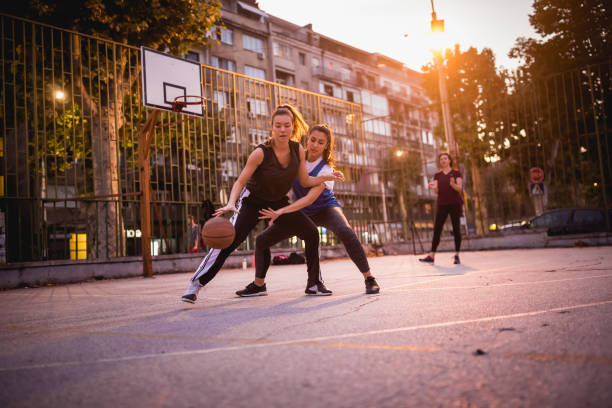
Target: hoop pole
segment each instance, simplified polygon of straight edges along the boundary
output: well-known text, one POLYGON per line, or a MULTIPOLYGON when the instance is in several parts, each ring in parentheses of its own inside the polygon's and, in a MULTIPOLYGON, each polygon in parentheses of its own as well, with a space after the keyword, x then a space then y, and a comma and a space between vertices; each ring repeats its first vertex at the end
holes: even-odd
POLYGON ((151 237, 150 186, 150 172, 148 156, 153 134, 155 127, 154 125, 162 111, 155 109, 147 119, 139 134, 139 144, 138 148, 139 152, 140 188, 140 206, 141 240, 141 245, 143 264, 143 277, 152 277, 151 237))

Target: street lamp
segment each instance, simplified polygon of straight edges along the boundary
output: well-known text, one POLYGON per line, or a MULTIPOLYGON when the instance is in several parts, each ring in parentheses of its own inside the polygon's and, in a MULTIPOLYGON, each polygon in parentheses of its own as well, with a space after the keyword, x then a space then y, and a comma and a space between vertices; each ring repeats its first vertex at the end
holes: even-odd
MULTIPOLYGON (((449 151, 456 161, 458 159, 457 154, 458 152, 457 145, 455 141, 453 125, 450 109, 446 84, 446 80, 444 72, 443 55, 443 49, 434 51, 434 61, 438 69, 440 98, 444 128, 449 151)), ((444 20, 438 19, 434 7, 433 0, 431 0, 432 12, 431 28, 432 33, 440 35, 444 33, 444 20)))

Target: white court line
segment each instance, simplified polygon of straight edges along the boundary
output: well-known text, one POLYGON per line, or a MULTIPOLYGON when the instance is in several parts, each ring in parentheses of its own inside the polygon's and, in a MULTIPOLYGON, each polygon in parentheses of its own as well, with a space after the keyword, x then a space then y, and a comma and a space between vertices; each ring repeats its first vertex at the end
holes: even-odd
MULTIPOLYGON (((555 283, 560 282, 581 280, 601 278, 612 278, 612 275, 597 275, 595 276, 582 277, 574 278, 570 278, 551 280, 507 283, 486 285, 468 286, 452 286, 444 287, 426 288, 422 288, 410 289, 413 290, 419 290, 423 291, 430 290, 440 290, 463 289, 475 289, 490 288, 506 286, 510 286, 531 285, 536 284, 555 283)), ((405 291, 399 289, 398 291, 394 291, 394 293, 401 293, 405 291)))
POLYGON ((4 367, 0 368, 0 372, 8 372, 33 369, 65 367, 90 364, 110 363, 141 360, 162 357, 175 357, 199 355, 227 351, 238 351, 248 349, 275 346, 308 344, 322 341, 382 334, 405 332, 415 330, 446 327, 459 325, 494 321, 498 320, 533 316, 550 313, 584 308, 612 304, 612 300, 605 301, 527 312, 471 319, 411 326, 388 329, 384 329, 327 336, 272 342, 223 347, 219 347, 207 349, 164 353, 162 354, 149 354, 110 358, 88 361, 74 361, 42 364, 13 367, 4 367))

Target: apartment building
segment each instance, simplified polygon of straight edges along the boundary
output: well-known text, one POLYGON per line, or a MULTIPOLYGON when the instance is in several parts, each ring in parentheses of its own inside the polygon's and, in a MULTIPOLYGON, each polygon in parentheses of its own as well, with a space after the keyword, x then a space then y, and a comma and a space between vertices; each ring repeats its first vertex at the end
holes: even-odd
MULTIPOLYGON (((381 206, 388 207, 381 219, 397 219, 396 206, 388 204, 393 200, 393 186, 383 180, 382 173, 389 165, 390 154, 396 150, 417 152, 422 162, 422 180, 412 187, 419 198, 413 214, 418 219, 429 219, 433 197, 427 188, 427 178, 436 160, 435 154, 441 142, 433 137, 433 128, 437 119, 422 88, 420 73, 408 68, 398 61, 381 54, 367 52, 316 32, 311 24, 300 26, 266 13, 252 0, 223 0, 222 22, 213 34, 217 41, 210 49, 194 49, 186 57, 214 67, 356 103, 361 105, 365 148, 356 150, 353 139, 343 139, 342 127, 336 130, 338 164, 366 166, 370 171, 368 186, 375 186, 381 206)), ((349 183, 347 191, 340 191, 349 207, 353 197, 360 194, 359 189, 349 183)), ((358 204, 353 211, 360 212, 358 204)))

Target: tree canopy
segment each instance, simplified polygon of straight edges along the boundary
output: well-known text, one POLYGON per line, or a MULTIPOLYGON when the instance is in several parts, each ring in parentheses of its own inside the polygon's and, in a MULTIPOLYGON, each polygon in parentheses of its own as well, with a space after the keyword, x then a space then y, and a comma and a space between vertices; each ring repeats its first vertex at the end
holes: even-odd
POLYGON ((523 60, 523 69, 534 77, 562 71, 583 66, 587 64, 600 62, 612 55, 611 19, 610 2, 605 0, 583 0, 579 1, 557 0, 535 0, 533 4, 533 14, 529 15, 530 22, 541 39, 527 38, 522 37, 517 39, 515 45, 508 55, 513 58, 519 58, 523 60))
POLYGON ((82 33, 89 34, 121 43, 136 46, 142 45, 161 50, 168 48, 172 54, 182 54, 195 45, 204 45, 209 43, 208 33, 219 18, 221 4, 215 0, 206 1, 194 0, 141 0, 137 1, 121 0, 64 0, 60 1, 46 0, 28 0, 13 2, 1 2, 0 11, 20 17, 29 18, 82 33))

